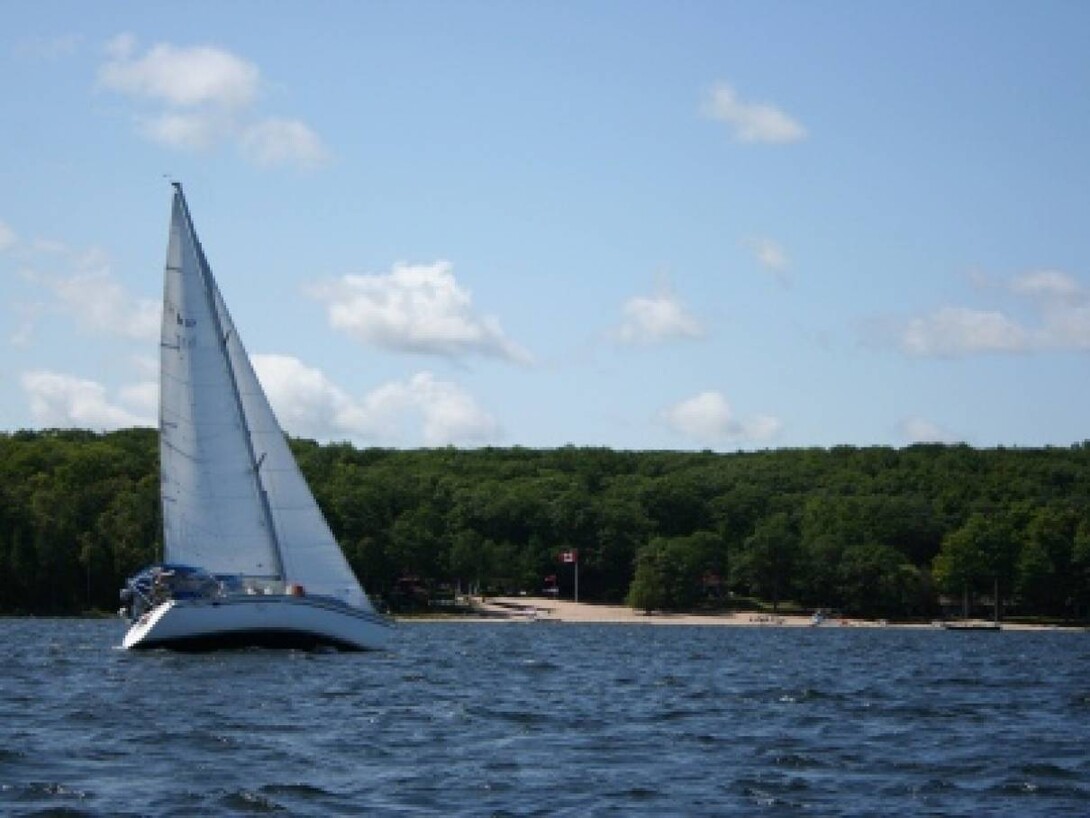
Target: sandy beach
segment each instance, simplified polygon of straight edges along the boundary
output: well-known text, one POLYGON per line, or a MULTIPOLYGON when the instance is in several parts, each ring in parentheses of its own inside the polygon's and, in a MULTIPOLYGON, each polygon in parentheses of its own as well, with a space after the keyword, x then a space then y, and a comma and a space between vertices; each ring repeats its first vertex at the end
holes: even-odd
MULTIPOLYGON (((471 615, 436 618, 413 617, 404 621, 498 622, 524 622, 586 623, 661 626, 798 627, 815 627, 811 616, 794 614, 760 614, 748 612, 734 612, 718 614, 700 614, 657 612, 649 614, 625 606, 523 596, 471 598, 470 603, 476 613, 471 615)), ((820 627, 897 628, 936 629, 940 627, 939 622, 890 623, 886 621, 857 618, 830 617, 823 620, 820 627)), ((1003 621, 1002 630, 1087 630, 1079 627, 1044 626, 1003 621)))
MULTIPOLYGON (((444 618, 453 621, 488 621, 629 624, 637 624, 654 626, 693 625, 754 627, 812 627, 810 615, 759 614, 746 612, 714 614, 700 614, 657 612, 649 614, 624 606, 522 596, 503 597, 471 598, 471 604, 477 615, 444 618)), ((886 627, 884 622, 859 619, 838 619, 828 619, 823 626, 886 627)), ((931 627, 928 623, 908 627, 931 627)))

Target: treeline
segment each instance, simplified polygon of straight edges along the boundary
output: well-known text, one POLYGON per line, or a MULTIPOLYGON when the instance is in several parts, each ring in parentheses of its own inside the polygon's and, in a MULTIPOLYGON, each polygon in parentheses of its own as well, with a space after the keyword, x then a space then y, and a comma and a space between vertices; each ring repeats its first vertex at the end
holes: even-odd
MULTIPOLYGON (((600 448, 385 450, 292 440, 295 454, 353 567, 371 594, 399 605, 419 603, 455 584, 493 592, 540 591, 554 582, 562 595, 571 595, 574 566, 557 562, 560 551, 578 550, 580 598, 662 609, 793 604, 889 618, 934 616, 941 601, 988 603, 996 587, 1007 613, 1067 618, 1085 617, 1090 606, 1090 442, 1066 448, 977 450, 963 445, 782 450, 734 454, 614 451, 600 448)), ((75 431, 20 432, 0 435, 0 613, 67 613, 116 607, 117 591, 127 575, 160 557, 157 438, 153 430, 134 429, 104 434, 75 431)))

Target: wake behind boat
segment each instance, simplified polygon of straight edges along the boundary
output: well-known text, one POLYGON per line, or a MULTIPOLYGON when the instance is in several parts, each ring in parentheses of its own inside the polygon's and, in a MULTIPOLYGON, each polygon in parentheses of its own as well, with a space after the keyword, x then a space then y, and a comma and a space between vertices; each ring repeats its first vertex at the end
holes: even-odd
POLYGON ((164 564, 149 567, 130 579, 122 592, 123 612, 133 623, 123 640, 124 648, 207 649, 232 646, 301 647, 331 645, 344 649, 380 649, 388 643, 392 624, 374 610, 332 534, 293 457, 229 315, 197 237, 180 183, 175 183, 165 276, 160 359, 160 445, 164 564))

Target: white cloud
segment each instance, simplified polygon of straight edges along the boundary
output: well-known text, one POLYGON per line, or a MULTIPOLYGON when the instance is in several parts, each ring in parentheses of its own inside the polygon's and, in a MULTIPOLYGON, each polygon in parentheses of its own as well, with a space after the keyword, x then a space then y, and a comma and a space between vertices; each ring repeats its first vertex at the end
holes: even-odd
POLYGON ((261 74, 255 65, 225 50, 209 46, 178 47, 167 43, 155 44, 141 57, 134 57, 135 39, 128 35, 120 35, 107 46, 108 59, 99 69, 98 82, 101 87, 132 96, 142 97, 176 107, 191 107, 209 104, 235 109, 247 107, 256 99, 261 74))
POLYGON ((729 441, 746 442, 766 441, 775 437, 782 428, 782 423, 776 418, 764 414, 745 419, 736 419, 729 403, 721 393, 714 391, 707 391, 668 407, 660 413, 661 419, 674 431, 697 442, 709 444, 729 441))
POLYGON ((379 430, 378 426, 367 422, 366 418, 361 416, 351 397, 332 382, 319 370, 307 366, 294 357, 282 355, 258 354, 252 356, 252 363, 282 426, 291 434, 322 438, 347 433, 373 437, 379 430))
POLYGON ((266 167, 287 164, 292 164, 305 168, 317 168, 327 160, 327 150, 318 135, 300 120, 266 119, 250 126, 243 131, 240 144, 244 155, 255 164, 266 167))
POLYGON ((349 437, 386 443, 407 438, 423 441, 424 445, 475 444, 494 442, 500 435, 499 425, 493 417, 478 406, 474 399, 456 384, 436 379, 430 372, 419 373, 405 380, 385 384, 356 400, 317 370, 290 356, 276 355, 254 355, 253 360, 255 370, 283 427, 292 434, 324 439, 349 437))
POLYGON ((786 253, 780 245, 768 238, 757 237, 743 240, 743 245, 753 253, 756 260, 763 268, 775 277, 779 283, 785 286, 790 282, 787 275, 790 263, 786 253))
MULTIPOLYGON (((1052 270, 1039 270, 1020 274, 1004 282, 988 283, 988 290, 997 289, 1016 297, 1026 320, 1020 320, 1003 311, 961 307, 942 307, 927 316, 913 318, 904 323, 897 333, 900 349, 911 355, 925 357, 953 357, 985 353, 1027 353, 1053 350, 1066 351, 1090 351, 1090 294, 1076 278, 1064 272, 1052 270)), ((984 281, 978 274, 976 281, 984 281)))
POLYGON ((617 341, 627 344, 647 344, 677 339, 699 338, 704 335, 703 327, 667 285, 661 285, 657 294, 650 296, 633 296, 622 305, 623 321, 613 334, 617 341))
POLYGON ((911 319, 901 335, 901 347, 906 353, 917 356, 950 357, 969 354, 992 352, 1024 352, 1030 348, 1031 338, 1025 329, 1001 312, 957 307, 942 307, 929 316, 911 319))
POLYGON ((957 438, 937 425, 921 417, 910 417, 902 421, 898 426, 898 433, 901 438, 911 443, 949 443, 956 442, 957 438))
POLYGON ((211 148, 233 131, 233 127, 230 120, 215 112, 201 111, 183 113, 169 112, 149 117, 141 117, 138 121, 141 134, 152 141, 171 148, 199 152, 211 148))
POLYGON ((18 243, 18 238, 14 230, 4 222, 0 220, 0 252, 8 251, 18 243))
POLYGON ((471 294, 456 282, 450 262, 441 260, 429 265, 395 264, 390 273, 374 275, 348 275, 336 280, 316 285, 309 290, 312 296, 326 304, 330 325, 366 343, 397 351, 458 357, 474 354, 503 358, 518 363, 530 363, 530 355, 508 338, 495 317, 477 315, 472 306, 471 294))
MULTIPOLYGON (((21 384, 30 402, 31 415, 37 425, 47 427, 75 427, 102 430, 139 426, 154 426, 154 415, 138 413, 108 400, 106 390, 101 384, 69 375, 46 371, 35 371, 22 374, 21 384)), ((123 401, 132 395, 122 397, 123 401)))
POLYGON ((500 429, 496 420, 477 405, 473 398, 456 384, 436 379, 431 373, 421 372, 404 381, 385 385, 368 396, 367 405, 395 418, 407 411, 414 411, 419 414, 422 424, 421 434, 426 445, 437 446, 457 443, 466 444, 482 444, 496 441, 500 435, 500 429))
POLYGON ((1075 304, 1086 301, 1086 293, 1074 277, 1064 272, 1052 270, 1041 270, 1028 272, 1017 276, 1011 281, 1011 289, 1015 294, 1057 302, 1075 304))
POLYGON ((727 123, 731 127, 735 140, 746 143, 790 143, 806 139, 807 132, 801 125, 779 108, 766 103, 751 103, 740 100, 732 87, 725 83, 718 83, 709 92, 701 108, 703 115, 709 118, 727 123))
POLYGON ((1041 325, 1036 334, 1036 341, 1039 348, 1082 351, 1090 349, 1090 295, 1077 279, 1064 272, 1052 270, 1037 270, 1017 276, 1011 281, 1011 291, 1029 300, 1040 315, 1041 325))
POLYGON ((329 153, 316 131, 297 119, 259 118, 255 110, 262 90, 261 72, 255 64, 225 49, 209 45, 179 46, 168 43, 157 43, 141 55, 137 53, 137 41, 131 34, 115 36, 106 46, 107 58, 98 70, 98 86, 158 109, 135 114, 138 132, 147 139, 171 149, 205 152, 223 143, 235 143, 246 160, 263 167, 287 165, 310 169, 323 165, 329 153))

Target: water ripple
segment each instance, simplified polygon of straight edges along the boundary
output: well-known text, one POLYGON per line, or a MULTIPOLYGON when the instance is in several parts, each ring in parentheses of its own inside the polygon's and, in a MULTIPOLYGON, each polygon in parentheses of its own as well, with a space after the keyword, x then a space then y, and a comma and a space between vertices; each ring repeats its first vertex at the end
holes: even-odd
POLYGON ((885 814, 952 816, 1090 815, 1089 633, 1004 633, 984 643, 930 631, 796 630, 573 625, 545 626, 414 624, 400 628, 397 649, 383 655, 245 651, 206 655, 132 654, 112 649, 121 635, 116 622, 1 620, 0 630, 0 815, 167 816, 195 814, 597 816, 861 816, 885 814))

